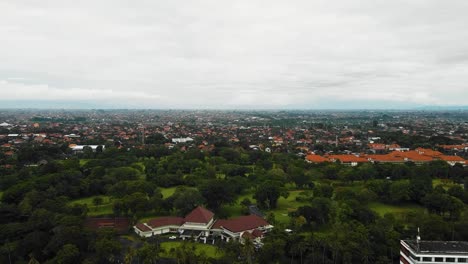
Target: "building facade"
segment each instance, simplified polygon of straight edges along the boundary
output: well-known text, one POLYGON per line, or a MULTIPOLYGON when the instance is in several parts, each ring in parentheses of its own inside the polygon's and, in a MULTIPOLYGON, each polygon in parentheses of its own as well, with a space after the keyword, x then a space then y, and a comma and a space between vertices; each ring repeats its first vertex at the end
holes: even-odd
POLYGON ((266 220, 259 216, 255 215, 242 216, 231 219, 215 219, 212 212, 204 208, 199 206, 183 218, 179 217, 161 217, 152 219, 144 223, 138 223, 134 226, 134 230, 140 237, 149 237, 169 233, 177 233, 181 239, 200 239, 206 243, 209 239, 213 239, 218 238, 225 241, 236 240, 243 242, 244 239, 248 238, 258 242, 263 238, 263 234, 269 231, 273 228, 266 220))
POLYGON ((418 239, 414 240, 400 240, 400 264, 430 264, 453 263, 468 263, 468 242, 464 241, 424 241, 418 239))

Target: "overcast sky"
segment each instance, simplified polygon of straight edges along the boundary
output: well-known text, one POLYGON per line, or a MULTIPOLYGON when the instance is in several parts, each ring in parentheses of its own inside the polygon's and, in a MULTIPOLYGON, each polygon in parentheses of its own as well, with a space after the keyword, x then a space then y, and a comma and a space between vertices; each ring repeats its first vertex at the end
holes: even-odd
POLYGON ((218 0, 206 1, 150 0, 146 1, 90 0, 52 0, 0 0, 0 107, 29 107, 178 108, 403 108, 425 105, 468 105, 468 0, 441 0, 295 1, 218 0))

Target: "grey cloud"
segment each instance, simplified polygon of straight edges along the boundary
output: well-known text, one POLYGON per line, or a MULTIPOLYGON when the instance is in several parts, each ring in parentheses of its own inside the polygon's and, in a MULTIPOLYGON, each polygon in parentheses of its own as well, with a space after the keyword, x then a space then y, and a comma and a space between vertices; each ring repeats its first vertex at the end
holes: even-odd
POLYGON ((3 37, 0 52, 0 77, 2 93, 11 100, 50 100, 52 95, 34 93, 38 86, 53 92, 55 100, 65 100, 72 96, 77 100, 89 100, 84 91, 92 92, 96 101, 112 99, 118 105, 149 107, 266 107, 309 107, 317 104, 328 108, 359 105, 406 106, 431 104, 450 105, 466 104, 468 76, 468 65, 466 45, 468 41, 468 4, 465 0, 442 1, 433 0, 387 1, 381 0, 345 1, 335 5, 327 1, 261 1, 250 0, 230 1, 211 0, 199 1, 68 1, 49 0, 40 2, 5 0, 0 3, 0 33, 3 37), (9 87, 21 87, 21 94, 9 87))

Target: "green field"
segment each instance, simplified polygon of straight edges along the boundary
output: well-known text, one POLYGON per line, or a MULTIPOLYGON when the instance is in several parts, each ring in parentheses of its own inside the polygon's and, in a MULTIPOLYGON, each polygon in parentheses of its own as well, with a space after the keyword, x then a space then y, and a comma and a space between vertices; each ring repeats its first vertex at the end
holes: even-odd
POLYGON ((231 205, 227 205, 223 206, 223 208, 228 214, 229 215, 233 217, 242 215, 242 207, 240 203, 246 198, 247 198, 253 203, 255 203, 255 199, 253 199, 253 191, 250 191, 238 197, 235 203, 231 205))
POLYGON ((424 214, 425 210, 425 208, 419 205, 415 204, 409 204, 393 205, 385 204, 377 202, 374 202, 369 204, 369 208, 371 209, 381 216, 383 216, 388 213, 393 214, 397 217, 401 217, 405 214, 411 212, 416 212, 422 214, 424 214))
MULTIPOLYGON (((299 202, 295 199, 305 190, 291 190, 287 199, 280 197, 278 200, 277 208, 273 210, 263 210, 266 216, 271 211, 275 216, 275 220, 281 223, 285 224, 289 223, 289 218, 288 213, 297 209, 297 208, 306 204, 307 203, 299 202)), ((254 192, 252 189, 251 191, 239 197, 236 202, 232 205, 225 206, 224 208, 232 218, 233 217, 242 215, 242 207, 240 203, 246 198, 250 199, 251 202, 254 203, 257 201, 253 198, 254 192)))
POLYGON ((280 197, 278 201, 277 208, 273 210, 266 212, 270 212, 274 213, 276 221, 283 224, 288 224, 290 219, 288 215, 288 213, 295 211, 300 207, 305 205, 308 204, 303 202, 299 202, 295 199, 299 196, 300 193, 304 192, 304 190, 293 190, 295 191, 290 191, 289 194, 288 198, 280 197))
POLYGON ((91 160, 92 159, 81 159, 80 158, 79 163, 81 167, 85 165, 85 164, 91 160))
POLYGON ((175 191, 177 187, 171 187, 167 188, 160 188, 162 194, 164 199, 168 198, 169 197, 173 194, 174 194, 175 191))
POLYGON ((92 216, 107 215, 113 214, 111 197, 102 195, 98 197, 100 197, 103 199, 102 204, 96 207, 93 203, 93 199, 99 196, 93 196, 79 199, 71 201, 69 204, 71 205, 78 204, 86 205, 87 206, 89 210, 88 212, 88 216, 92 216))
POLYGON ((451 180, 445 179, 433 179, 432 181, 433 187, 440 185, 446 190, 452 186, 459 185, 451 180))
MULTIPOLYGON (((207 257, 212 258, 219 258, 223 256, 223 253, 218 250, 217 247, 212 245, 199 243, 188 242, 190 248, 193 244, 195 246, 195 250, 196 254, 200 254, 203 250, 207 257)), ((165 252, 160 255, 163 257, 175 258, 176 257, 175 253, 175 249, 181 246, 182 242, 180 241, 172 241, 170 242, 165 242, 161 243, 161 247, 164 251, 165 252)))

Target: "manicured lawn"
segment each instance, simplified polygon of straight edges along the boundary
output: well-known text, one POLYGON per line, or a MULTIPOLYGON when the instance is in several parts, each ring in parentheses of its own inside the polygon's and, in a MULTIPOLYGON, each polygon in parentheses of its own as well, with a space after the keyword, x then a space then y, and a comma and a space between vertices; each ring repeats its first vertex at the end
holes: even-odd
POLYGON ((80 158, 79 163, 81 167, 85 165, 85 164, 91 160, 92 159, 81 159, 80 158))
POLYGON ((307 203, 296 201, 296 199, 299 195, 301 193, 305 191, 303 190, 293 190, 295 191, 290 191, 289 194, 288 198, 286 198, 280 197, 278 201, 277 208, 267 212, 273 212, 275 216, 275 220, 280 223, 287 224, 288 224, 290 219, 288 215, 289 212, 292 212, 297 210, 297 208, 307 204, 307 203))
MULTIPOLYGON (((199 243, 188 242, 190 247, 193 245, 195 246, 195 252, 200 255, 200 252, 204 251, 206 255, 207 256, 211 258, 220 258, 223 254, 221 251, 217 250, 217 247, 212 245, 199 243)), ((175 249, 181 246, 182 242, 180 241, 173 241, 169 242, 165 242, 161 243, 161 247, 166 252, 160 255, 164 257, 174 258, 176 257, 175 253, 175 249), (171 249, 173 249, 172 253, 171 249)))
POLYGON ((376 212, 377 213, 381 216, 382 216, 388 213, 394 214, 397 217, 401 217, 406 213, 411 212, 415 212, 423 214, 425 212, 425 208, 420 206, 421 205, 414 204, 410 204, 392 205, 376 202, 369 204, 369 208, 376 212))
MULTIPOLYGON (((276 222, 277 221, 285 224, 289 223, 289 218, 288 213, 297 210, 297 208, 306 204, 306 203, 296 201, 296 198, 305 190, 293 190, 289 191, 289 195, 286 199, 282 197, 279 198, 277 208, 273 210, 262 210, 263 213, 267 214, 270 212, 274 213, 276 222)), ((224 208, 228 213, 232 217, 234 217, 242 215, 242 210, 241 201, 246 198, 250 199, 252 203, 256 204, 256 200, 253 197, 254 193, 253 189, 245 194, 240 196, 237 200, 235 204, 226 206, 224 208)))
POLYGON ((104 196, 102 195, 98 197, 100 197, 103 199, 102 204, 96 207, 93 203, 93 199, 98 196, 96 196, 88 197, 72 201, 68 204, 72 205, 77 204, 82 204, 87 205, 88 209, 89 209, 88 214, 88 216, 92 216, 107 215, 113 214, 112 205, 112 203, 109 196, 104 196))
POLYGON ((432 181, 433 187, 440 185, 446 190, 452 186, 459 185, 451 180, 445 179, 433 179, 432 181))
POLYGON ((222 208, 232 217, 234 217, 242 215, 242 206, 240 203, 246 198, 247 198, 253 203, 257 202, 253 198, 254 192, 255 191, 251 190, 247 192, 247 193, 240 196, 238 198, 235 203, 231 205, 227 205, 222 208))
POLYGON ((173 194, 174 194, 177 187, 170 187, 168 188, 160 188, 162 194, 164 199, 168 198, 169 197, 173 194))

